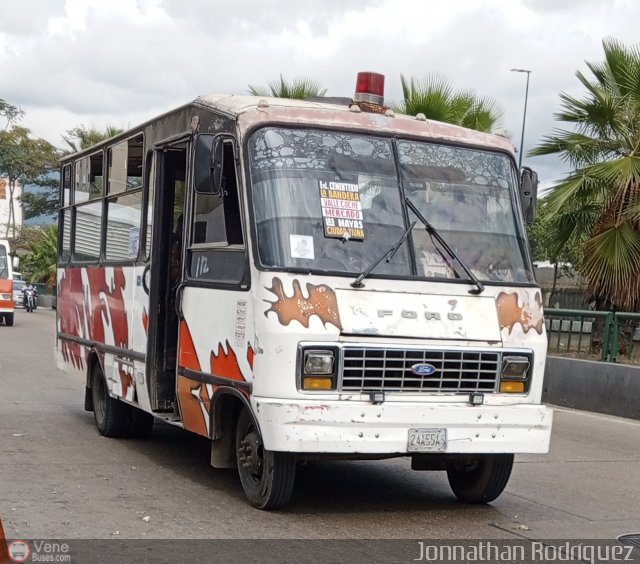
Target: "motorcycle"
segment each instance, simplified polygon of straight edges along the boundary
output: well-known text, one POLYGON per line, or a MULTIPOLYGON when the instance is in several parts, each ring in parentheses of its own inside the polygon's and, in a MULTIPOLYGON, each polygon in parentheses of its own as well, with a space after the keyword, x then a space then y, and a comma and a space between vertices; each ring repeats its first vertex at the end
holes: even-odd
POLYGON ((34 290, 30 289, 24 289, 24 304, 27 312, 32 312, 37 308, 36 302, 36 298, 34 290))

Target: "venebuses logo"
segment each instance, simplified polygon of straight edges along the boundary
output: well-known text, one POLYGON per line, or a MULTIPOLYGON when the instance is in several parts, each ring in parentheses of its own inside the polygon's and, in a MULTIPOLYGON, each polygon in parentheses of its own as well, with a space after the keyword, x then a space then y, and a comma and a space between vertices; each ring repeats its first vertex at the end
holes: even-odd
POLYGON ((13 562, 17 562, 21 563, 25 562, 29 558, 31 551, 29 547, 28 543, 22 540, 15 540, 8 545, 8 550, 9 556, 13 562))

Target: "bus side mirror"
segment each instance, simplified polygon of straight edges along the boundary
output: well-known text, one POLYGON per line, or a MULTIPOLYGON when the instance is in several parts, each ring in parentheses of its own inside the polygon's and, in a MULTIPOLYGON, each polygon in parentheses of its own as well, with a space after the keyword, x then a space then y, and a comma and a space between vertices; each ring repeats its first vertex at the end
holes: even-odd
POLYGON ((14 270, 15 269, 19 267, 19 258, 16 256, 14 256, 12 260, 12 265, 14 270))
POLYGON ((536 172, 527 167, 523 167, 520 172, 520 196, 523 214, 526 222, 530 224, 535 221, 536 213, 538 182, 538 176, 536 172))
POLYGON ((222 189, 223 169, 223 160, 224 150, 222 137, 218 135, 202 134, 197 136, 196 143, 194 165, 194 186, 196 192, 201 193, 216 195, 220 194, 222 189))

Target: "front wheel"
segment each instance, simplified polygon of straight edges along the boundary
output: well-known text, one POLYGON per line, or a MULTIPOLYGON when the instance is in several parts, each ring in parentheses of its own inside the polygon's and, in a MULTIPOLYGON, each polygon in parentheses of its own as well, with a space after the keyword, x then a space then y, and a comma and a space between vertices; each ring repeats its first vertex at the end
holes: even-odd
POLYGON ((250 503, 258 508, 267 510, 280 508, 288 503, 292 494, 295 477, 296 461, 294 457, 286 453, 268 451, 264 449, 260 434, 253 418, 247 409, 243 409, 238 419, 236 430, 236 457, 239 476, 246 496, 250 503))
POLYGON ((447 464, 447 475, 450 486, 454 494, 462 501, 474 504, 488 503, 494 500, 502 493, 508 482, 512 470, 514 459, 514 454, 483 454, 462 457, 447 464))
POLYGON ((6 313, 8 314, 4 314, 4 319, 6 326, 13 326, 14 322, 14 313, 6 313))

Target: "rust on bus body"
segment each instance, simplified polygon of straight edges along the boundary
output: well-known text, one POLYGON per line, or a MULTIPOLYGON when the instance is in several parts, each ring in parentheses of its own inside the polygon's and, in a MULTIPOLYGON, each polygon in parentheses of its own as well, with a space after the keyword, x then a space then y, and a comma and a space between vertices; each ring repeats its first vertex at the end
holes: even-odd
POLYGON ((239 127, 245 131, 259 124, 276 122, 293 124, 301 126, 358 129, 365 129, 372 133, 404 134, 408 136, 464 143, 501 150, 513 153, 513 145, 508 139, 496 135, 485 133, 431 120, 418 120, 411 116, 398 115, 389 117, 375 113, 353 112, 339 106, 330 109, 327 104, 314 106, 310 103, 305 106, 300 105, 282 106, 272 106, 256 108, 245 108, 238 118, 239 127))

